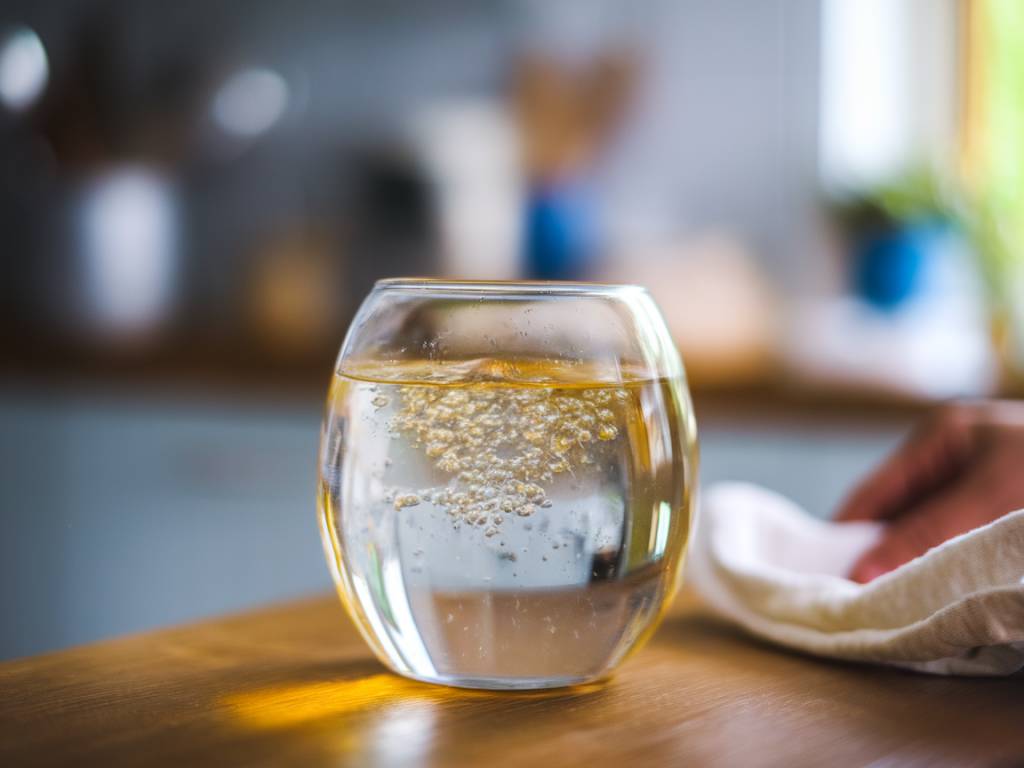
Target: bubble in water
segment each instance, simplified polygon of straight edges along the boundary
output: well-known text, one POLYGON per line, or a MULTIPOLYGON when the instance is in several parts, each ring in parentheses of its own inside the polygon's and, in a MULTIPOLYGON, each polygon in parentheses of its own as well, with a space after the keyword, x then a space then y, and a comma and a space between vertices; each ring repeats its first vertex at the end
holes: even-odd
MULTIPOLYGON (((616 415, 609 407, 614 395, 602 389, 560 390, 549 388, 497 388, 489 386, 442 388, 407 386, 399 388, 399 408, 389 424, 390 433, 407 437, 424 452, 438 470, 453 476, 447 486, 395 496, 395 509, 414 506, 424 500, 445 509, 455 523, 462 521, 481 526, 489 523, 484 535, 494 536, 505 515, 530 518, 539 507, 551 508, 545 485, 562 473, 575 473, 596 464, 594 451, 605 450, 595 439, 606 442, 617 438, 616 415)), ((374 405, 386 405, 389 398, 380 394, 373 399, 374 405)))
POLYGON ((412 493, 408 493, 404 494, 401 494, 395 497, 393 504, 395 511, 408 507, 413 507, 419 505, 421 502, 419 495, 412 493))

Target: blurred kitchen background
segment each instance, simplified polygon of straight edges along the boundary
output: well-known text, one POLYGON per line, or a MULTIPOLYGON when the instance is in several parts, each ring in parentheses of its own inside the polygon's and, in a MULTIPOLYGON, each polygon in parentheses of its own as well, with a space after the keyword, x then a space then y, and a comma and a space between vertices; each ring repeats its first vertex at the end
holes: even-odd
POLYGON ((0 658, 29 654, 330 588, 315 524, 315 457, 322 400, 348 320, 375 279, 397 275, 608 280, 649 285, 668 318, 688 365, 701 431, 703 480, 748 479, 782 490, 822 517, 931 404, 948 397, 1019 393, 1024 365, 1024 76, 1024 4, 1013 0, 536 0, 301 1, 3 0, 0 17, 0 658))

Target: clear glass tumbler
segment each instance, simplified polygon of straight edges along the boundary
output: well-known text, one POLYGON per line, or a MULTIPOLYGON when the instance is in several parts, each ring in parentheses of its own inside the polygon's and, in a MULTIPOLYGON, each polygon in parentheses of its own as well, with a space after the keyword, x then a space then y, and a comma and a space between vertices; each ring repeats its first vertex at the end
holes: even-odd
POLYGON ((320 520, 326 552, 342 601, 375 654, 394 671, 419 680, 472 688, 527 689, 582 684, 605 676, 652 632, 678 584, 694 510, 696 430, 681 361, 655 304, 642 287, 589 284, 450 281, 403 279, 379 281, 362 305, 344 340, 329 393, 320 449, 320 520))

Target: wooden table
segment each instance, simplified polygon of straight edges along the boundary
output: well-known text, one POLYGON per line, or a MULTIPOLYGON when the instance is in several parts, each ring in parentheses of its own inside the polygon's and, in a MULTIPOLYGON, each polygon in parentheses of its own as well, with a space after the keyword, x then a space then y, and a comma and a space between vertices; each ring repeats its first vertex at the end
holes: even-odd
POLYGON ((691 599, 682 600, 647 647, 631 659, 609 683, 584 689, 528 693, 495 693, 455 690, 411 682, 390 674, 372 658, 333 597, 293 603, 246 614, 0 665, 0 766, 70 765, 247 766, 446 765, 499 767, 693 765, 754 766, 933 765, 1024 765, 1024 677, 997 679, 945 679, 811 659, 758 644, 705 615, 691 599))

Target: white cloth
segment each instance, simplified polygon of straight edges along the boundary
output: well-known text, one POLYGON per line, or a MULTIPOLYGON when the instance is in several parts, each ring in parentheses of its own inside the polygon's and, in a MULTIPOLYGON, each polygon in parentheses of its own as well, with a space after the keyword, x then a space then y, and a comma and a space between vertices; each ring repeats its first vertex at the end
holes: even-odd
POLYGON ((874 523, 838 524, 815 519, 778 494, 753 485, 733 483, 711 487, 704 496, 688 564, 689 581, 714 611, 759 637, 813 655, 891 665, 934 674, 963 675, 1008 675, 1024 668, 1024 509, 949 541, 913 561, 863 586, 844 578, 855 561, 879 537, 881 526, 874 523))

